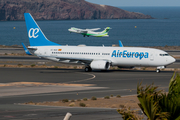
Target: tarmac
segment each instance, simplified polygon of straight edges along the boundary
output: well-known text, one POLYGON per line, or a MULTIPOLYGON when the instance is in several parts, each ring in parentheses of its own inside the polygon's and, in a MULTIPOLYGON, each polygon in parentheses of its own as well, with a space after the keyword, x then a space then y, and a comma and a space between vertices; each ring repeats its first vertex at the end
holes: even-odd
POLYGON ((72 113, 72 120, 80 120, 86 118, 86 120, 107 120, 111 119, 116 120, 122 120, 121 115, 116 112, 116 109, 112 108, 108 109, 102 108, 83 108, 61 107, 39 106, 35 106, 25 105, 19 104, 31 101, 35 102, 52 101, 56 101, 64 99, 75 99, 90 98, 93 96, 98 97, 102 97, 113 94, 114 96, 119 95, 123 96, 136 94, 136 88, 138 83, 142 81, 143 85, 148 84, 148 85, 153 83, 166 91, 167 91, 170 79, 173 73, 172 71, 162 71, 161 73, 157 73, 154 71, 147 71, 125 70, 110 70, 105 72, 97 71, 86 73, 81 69, 65 69, 43 68, 0 68, 0 77, 1 75, 0 84, 6 84, 12 82, 34 82, 57 83, 82 84, 89 84, 94 86, 80 86, 76 87, 72 86, 58 86, 50 85, 46 86, 26 85, 20 85, 0 87, 0 118, 6 120, 14 119, 15 120, 24 120, 28 119, 37 120, 58 120, 63 118, 67 112, 72 113))

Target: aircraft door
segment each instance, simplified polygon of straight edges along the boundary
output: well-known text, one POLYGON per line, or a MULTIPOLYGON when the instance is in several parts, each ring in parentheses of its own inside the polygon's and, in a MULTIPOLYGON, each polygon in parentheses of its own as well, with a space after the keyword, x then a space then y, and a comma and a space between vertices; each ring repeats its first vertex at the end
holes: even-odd
POLYGON ((36 55, 38 56, 42 56, 42 54, 43 54, 41 49, 37 49, 35 52, 36 55))
POLYGON ((45 56, 48 55, 48 49, 46 49, 45 48, 44 53, 45 56))
POLYGON ((154 53, 151 53, 150 56, 150 61, 154 61, 154 53))

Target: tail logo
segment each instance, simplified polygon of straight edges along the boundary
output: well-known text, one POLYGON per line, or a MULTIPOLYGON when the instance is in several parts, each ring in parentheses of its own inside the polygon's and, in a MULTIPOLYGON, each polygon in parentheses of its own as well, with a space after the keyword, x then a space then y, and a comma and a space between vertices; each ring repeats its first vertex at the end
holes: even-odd
POLYGON ((28 33, 29 38, 36 38, 40 35, 36 35, 39 33, 39 29, 37 28, 33 29, 35 28, 31 28, 28 33))

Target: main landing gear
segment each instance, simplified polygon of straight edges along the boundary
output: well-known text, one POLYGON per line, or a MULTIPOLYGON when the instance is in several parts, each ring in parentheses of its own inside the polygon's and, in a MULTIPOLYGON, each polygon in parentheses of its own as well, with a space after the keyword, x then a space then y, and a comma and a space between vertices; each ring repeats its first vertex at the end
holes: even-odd
POLYGON ((86 66, 84 70, 86 71, 84 72, 91 72, 92 70, 90 66, 86 66))

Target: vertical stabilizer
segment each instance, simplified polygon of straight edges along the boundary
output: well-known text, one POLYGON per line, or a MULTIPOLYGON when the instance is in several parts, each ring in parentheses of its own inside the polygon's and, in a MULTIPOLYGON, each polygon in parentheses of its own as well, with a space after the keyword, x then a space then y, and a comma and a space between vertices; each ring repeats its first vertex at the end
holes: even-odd
POLYGON ((119 46, 122 47, 123 47, 123 45, 121 41, 119 39, 119 46))
POLYGON ((103 33, 108 33, 111 28, 110 27, 106 27, 104 31, 101 32, 103 33))
POLYGON ((59 45, 59 44, 49 41, 44 34, 36 22, 33 18, 30 13, 24 13, 25 20, 27 29, 28 36, 29 38, 30 46, 55 46, 59 45))

